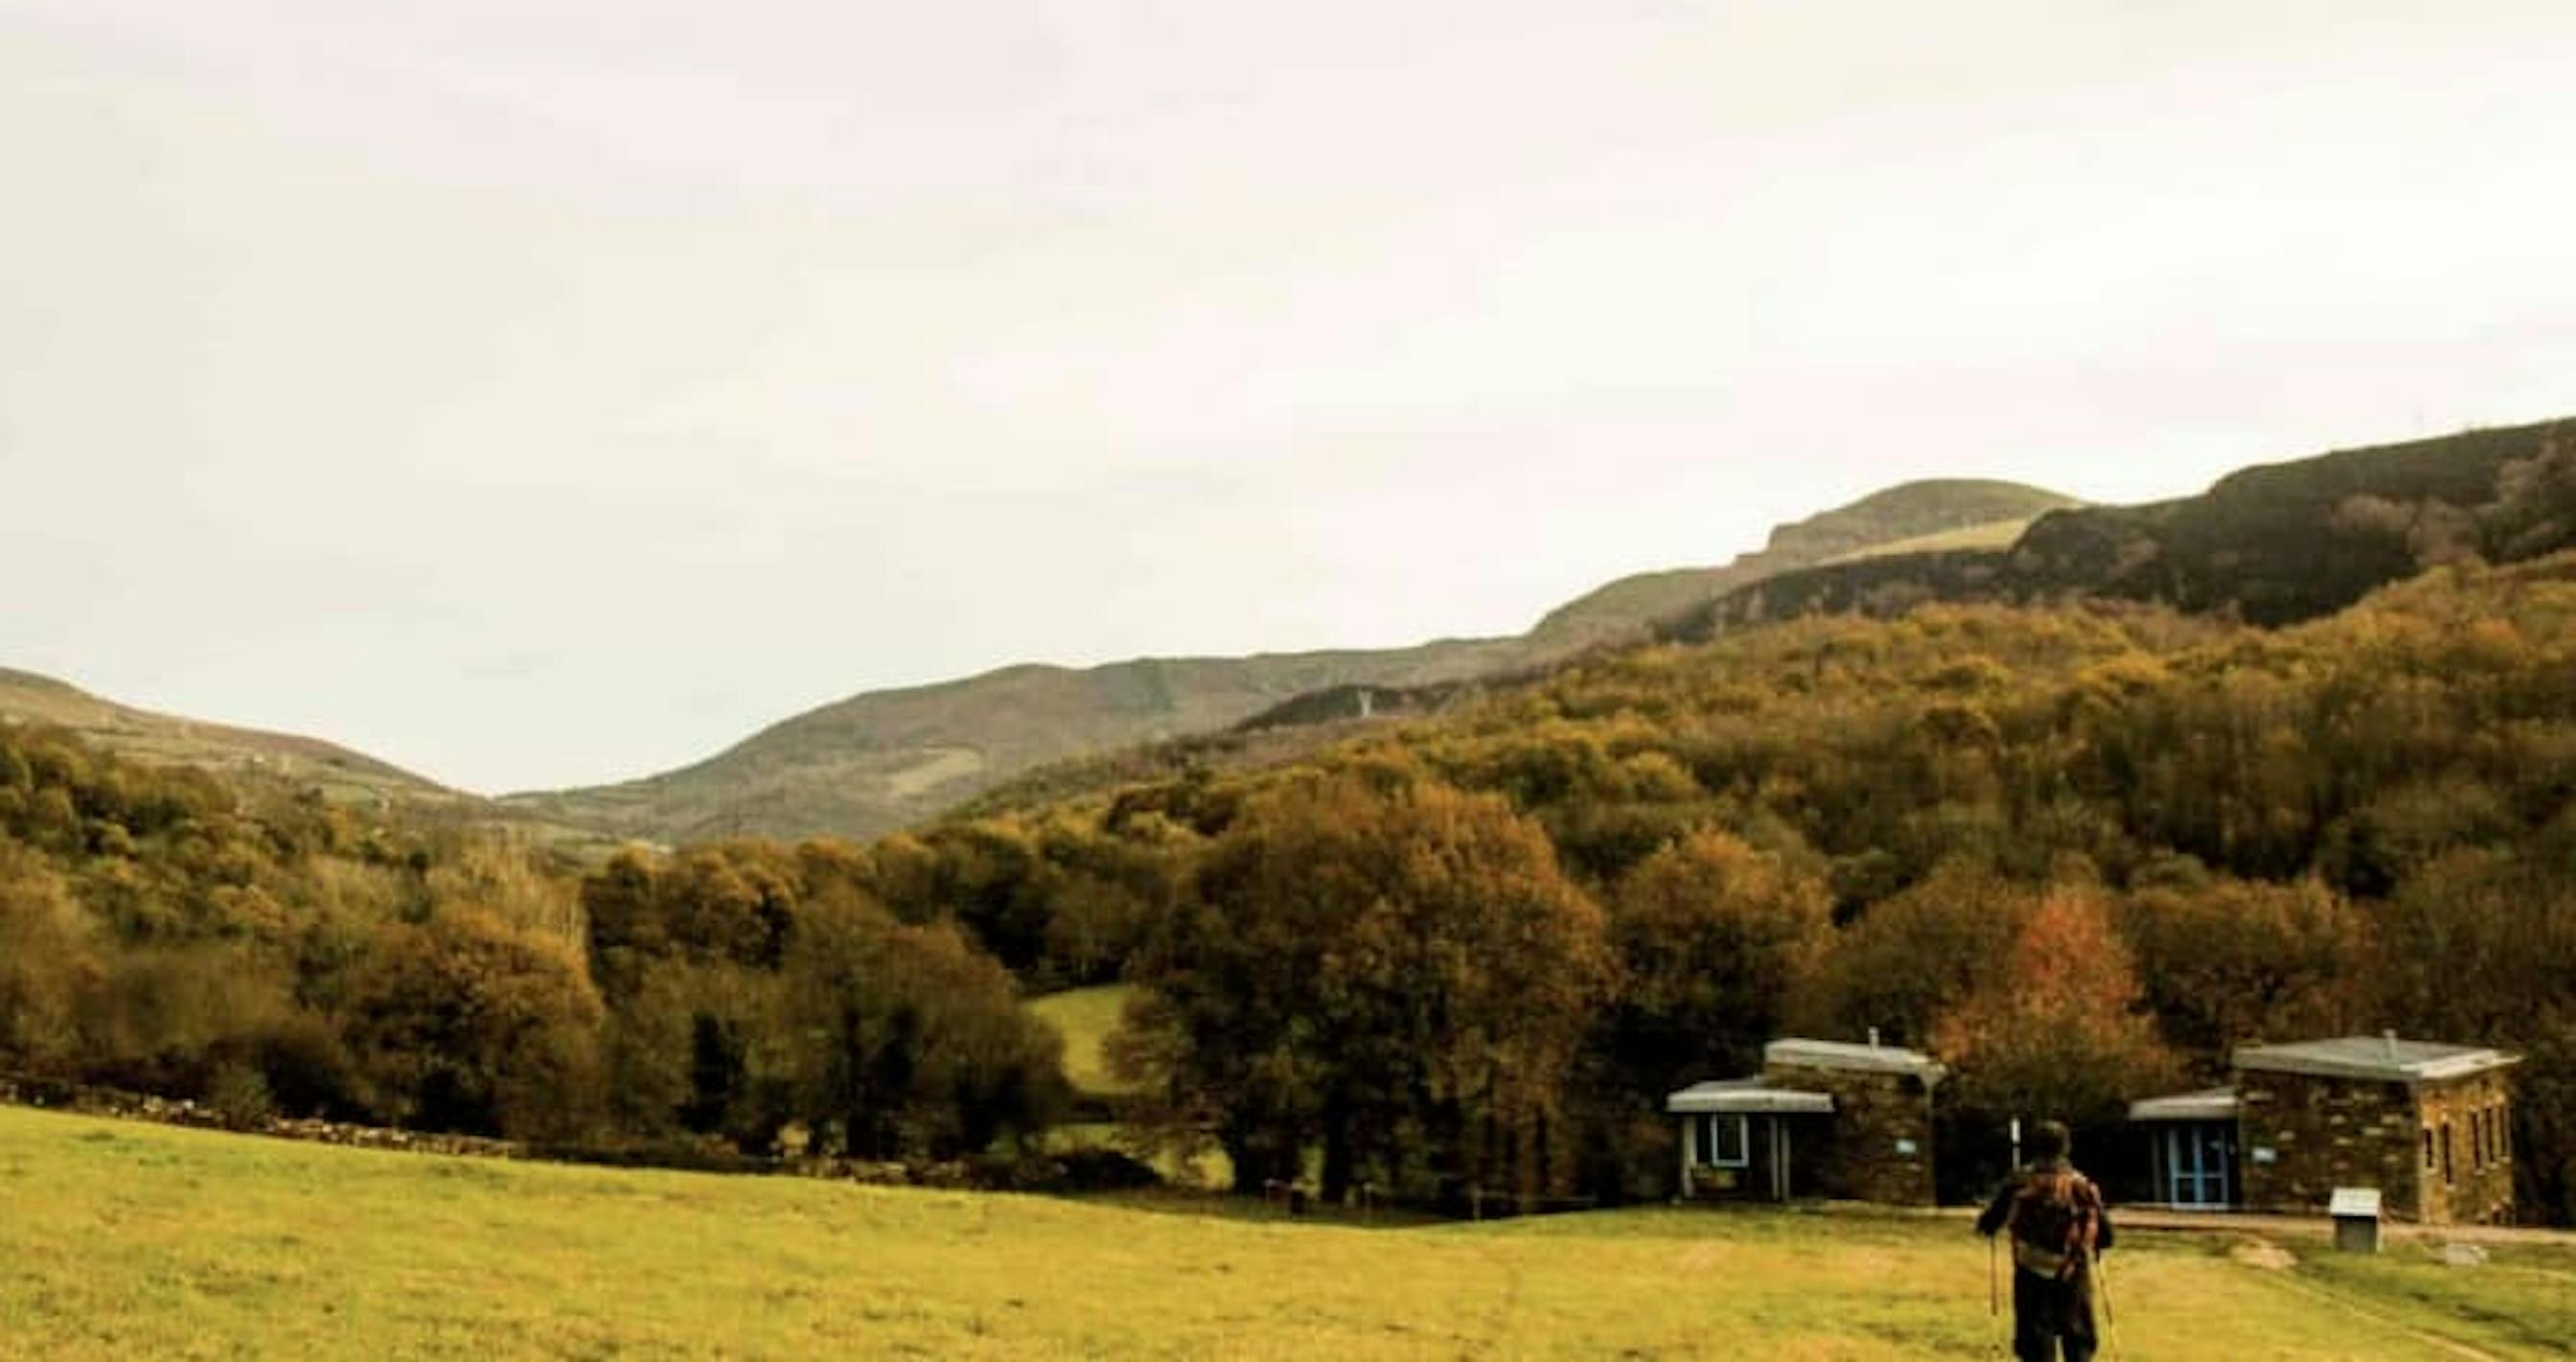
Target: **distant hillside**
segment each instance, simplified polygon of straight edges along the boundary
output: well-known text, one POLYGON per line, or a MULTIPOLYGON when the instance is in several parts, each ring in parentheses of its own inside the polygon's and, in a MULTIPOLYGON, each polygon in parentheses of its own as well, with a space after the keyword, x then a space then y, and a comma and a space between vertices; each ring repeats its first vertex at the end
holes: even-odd
POLYGON ((1988 522, 1867 547, 1833 558, 1827 565, 1859 561, 1873 558, 1970 549, 1995 549, 2009 547, 2037 520, 2037 515, 1988 522))
POLYGON ((1661 571, 1619 579, 1553 611, 1539 622, 1528 638, 1542 650, 1563 650, 1636 636, 1642 629, 1747 583, 1780 573, 1936 536, 1974 531, 1980 543, 1993 541, 2000 525, 2007 536, 2046 511, 2079 505, 2074 498, 2020 484, 1986 480, 1927 480, 1902 484, 1800 522, 1776 527, 1763 551, 1742 555, 1726 566, 1661 571))
POLYGON ((1907 484, 1774 531, 1768 547, 1726 566, 1625 579, 1554 612, 1521 638, 1438 641, 1407 649, 1128 661, 1084 670, 1028 665, 922 688, 864 693, 782 722, 713 757, 680 770, 617 785, 506 796, 502 805, 521 814, 622 836, 679 842, 729 836, 872 835, 937 816, 1033 769, 1216 733, 1283 709, 1289 723, 1364 711, 1376 690, 1410 699, 1541 664, 1603 642, 1642 638, 1656 621, 1737 584, 1892 542, 1984 527, 2075 503, 2055 493, 1999 482, 1933 481, 1907 484))
POLYGON ((34 673, 0 667, 0 725, 39 725, 63 728, 122 756, 156 764, 182 764, 224 772, 256 771, 287 781, 315 786, 336 797, 468 798, 424 778, 380 760, 318 739, 230 726, 145 711, 106 700, 61 681, 34 673))
POLYGON ((2041 516, 2008 548, 1871 557, 1792 572, 1741 587, 1676 616, 1659 630, 1666 638, 1697 642, 1734 627, 1819 612, 1891 613, 1927 600, 2029 602, 2084 596, 2164 603, 2189 612, 2230 614, 2259 626, 2284 624, 2330 614, 2384 584, 2468 555, 2511 563, 2576 545, 2576 421, 2555 421, 2334 453, 2238 471, 2194 497, 2140 506, 2068 508, 2041 516))
POLYGON ((1507 665, 1520 656, 1517 640, 1469 640, 1378 652, 1326 652, 1241 658, 1142 659, 1083 670, 1029 664, 932 686, 862 694, 778 723, 715 757, 670 773, 612 786, 505 796, 505 807, 619 834, 675 842, 748 834, 793 838, 818 834, 869 835, 929 818, 1016 772, 1050 761, 1217 729, 1295 696, 1356 679, 1394 687, 1448 681, 1507 665))

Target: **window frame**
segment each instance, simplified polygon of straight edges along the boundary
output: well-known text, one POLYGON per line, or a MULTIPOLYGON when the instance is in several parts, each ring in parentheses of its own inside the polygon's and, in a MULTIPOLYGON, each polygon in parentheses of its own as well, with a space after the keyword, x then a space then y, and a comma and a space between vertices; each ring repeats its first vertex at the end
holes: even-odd
POLYGON ((1700 1167, 1742 1170, 1751 1167, 1750 1117, 1746 1114, 1717 1112, 1702 1114, 1698 1134, 1700 1167), (1721 1122, 1732 1122, 1731 1129, 1735 1132, 1736 1154, 1732 1159, 1723 1156, 1720 1134, 1721 1122))

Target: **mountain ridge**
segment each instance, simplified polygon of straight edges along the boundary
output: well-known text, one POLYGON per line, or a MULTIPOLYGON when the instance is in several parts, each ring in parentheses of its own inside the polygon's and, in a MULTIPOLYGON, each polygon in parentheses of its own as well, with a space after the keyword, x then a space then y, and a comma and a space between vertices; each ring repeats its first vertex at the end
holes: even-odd
POLYGON ((1221 732, 1308 697, 1350 688, 1460 686, 1616 641, 1643 640, 1655 619, 1742 581, 1886 542, 1983 525, 2080 503, 2062 494, 1996 480, 1928 478, 1883 489, 1857 501, 1774 528, 1763 547, 1720 567, 1679 569, 1619 579, 1549 612, 1526 634, 1503 638, 1453 638, 1388 649, 1330 649, 1249 655, 1134 658, 1080 669, 1025 662, 954 680, 855 694, 783 719, 706 758, 665 772, 611 785, 506 794, 503 807, 542 819, 665 842, 751 834, 790 838, 821 834, 862 837, 938 816, 1031 769, 1108 752, 1221 732))
POLYGON ((2070 596, 2161 602, 2190 613, 2230 613, 2255 625, 2280 626, 2332 613, 2377 587, 2441 563, 2473 555, 2510 563, 2576 544, 2576 419, 2555 419, 2252 465, 2226 474, 2199 495, 2137 505, 2066 508, 2043 514, 2007 549, 1944 552, 1805 567, 1727 592, 1657 625, 1660 638, 1700 642, 1727 629, 1815 612, 1893 613, 1924 601, 2023 603, 2070 596))

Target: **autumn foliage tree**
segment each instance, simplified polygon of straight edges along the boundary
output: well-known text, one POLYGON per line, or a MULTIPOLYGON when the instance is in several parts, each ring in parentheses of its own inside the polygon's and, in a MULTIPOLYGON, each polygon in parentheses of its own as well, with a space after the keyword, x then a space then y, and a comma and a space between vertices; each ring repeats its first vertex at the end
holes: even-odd
POLYGON ((2378 938, 2362 983, 2382 1020, 2411 1034, 2497 1046, 2524 1057, 2514 1075, 2516 1171, 2520 1204, 2562 1223, 2576 1222, 2576 987, 2576 800, 2571 800, 2550 831, 2519 855, 2464 849, 2432 861, 2375 911, 2378 938))
POLYGON ((605 1012, 578 955, 562 941, 510 925, 493 914, 470 907, 443 911, 423 925, 386 931, 355 981, 350 1044, 382 1110, 407 1123, 438 1130, 493 1131, 513 1136, 561 1138, 591 1134, 600 1106, 599 1031, 605 1012))
POLYGON ((1929 1040, 1938 1021, 1986 985, 2035 907, 2033 890, 1977 860, 1955 859, 1941 863, 1929 876, 1870 908, 1835 936, 1816 973, 1816 984, 1797 1007, 1805 1028, 1828 1036, 1859 1037, 1875 1029, 1889 1042, 1921 1046, 1929 1040))
POLYGON ((804 918, 779 974, 774 1017, 757 1041, 756 1070, 778 1081, 784 1110, 854 1156, 879 1159, 953 1159, 982 1152, 1002 1135, 1034 1136, 1053 1120, 1064 1099, 1060 1039, 1019 1008, 1015 986, 997 961, 976 951, 952 924, 906 925, 869 903, 822 903, 804 918))
POLYGON ((1727 832, 1709 829, 1665 846, 1620 882, 1611 900, 1610 935, 1622 982, 1608 1011, 1606 1045, 1631 1092, 1655 1097, 1685 1081, 1752 1071, 1759 1063, 1764 1042, 1781 1034, 1791 1006, 1819 963, 1831 936, 1830 894, 1821 880, 1727 832))
POLYGON ((2161 1090, 2176 1079, 2177 1066, 2147 1014, 2133 954, 2114 929, 2111 911, 2101 892, 2089 886, 2051 886, 2019 926, 2002 956, 1973 990, 1941 1014, 1932 1028, 1931 1050, 1955 1069, 1953 1102, 1970 1115, 2052 1117, 2080 1125, 2103 1125, 2117 1119, 2130 1097, 2161 1090))
POLYGON ((2238 1044, 2344 1034, 2362 1023, 2363 983, 2372 953, 2366 923, 2350 903, 2318 880, 2276 884, 2197 875, 2135 889, 2119 906, 2122 937, 2130 946, 2151 1012, 2160 1020, 2164 1037, 2180 1051, 2200 1057, 2200 1074, 2214 1079, 2223 1071, 2227 1054, 2238 1044))
POLYGON ((1321 1148, 1323 1193, 1339 1198, 1357 1178, 1413 1188, 1465 1185, 1529 1191, 1562 1184, 1574 1175, 1562 1107, 1566 1083, 1612 970, 1598 908, 1562 876, 1544 833, 1495 797, 1466 795, 1429 780, 1375 781, 1344 775, 1290 785, 1251 802, 1213 849, 1192 897, 1167 919, 1131 975, 1144 985, 1116 1060, 1130 1075, 1152 1082, 1166 1115, 1209 1129, 1233 1160, 1238 1189, 1300 1175, 1307 1148, 1321 1148))

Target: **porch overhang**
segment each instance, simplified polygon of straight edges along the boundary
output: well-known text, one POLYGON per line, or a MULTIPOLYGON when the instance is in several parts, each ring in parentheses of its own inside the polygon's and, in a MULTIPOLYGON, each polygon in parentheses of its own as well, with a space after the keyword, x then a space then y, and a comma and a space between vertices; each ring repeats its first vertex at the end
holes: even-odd
POLYGON ((2239 1116, 2241 1104, 2235 1088, 2221 1087, 2190 1093, 2132 1101, 2128 1110, 2129 1120, 2139 1122, 2232 1121, 2239 1116))
POLYGON ((1834 1106, 1831 1094, 1775 1087, 1758 1077, 1733 1080, 1705 1082, 1668 1094, 1666 1109, 1671 1114, 1833 1114, 1834 1106))

